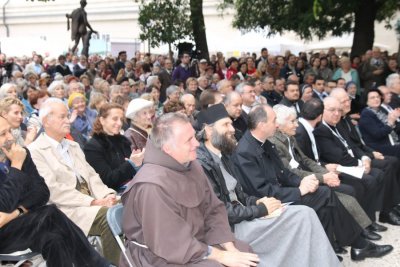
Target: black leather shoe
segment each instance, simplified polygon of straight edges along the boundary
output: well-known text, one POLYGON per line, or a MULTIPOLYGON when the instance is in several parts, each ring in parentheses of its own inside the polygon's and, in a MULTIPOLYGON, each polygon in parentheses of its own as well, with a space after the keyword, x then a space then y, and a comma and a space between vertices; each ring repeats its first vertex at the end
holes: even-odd
POLYGON ((336 255, 339 261, 342 262, 343 260, 343 258, 341 256, 337 255, 336 255))
POLYGON ((334 247, 334 250, 335 254, 346 254, 347 252, 347 250, 342 247, 341 247, 337 245, 334 247))
POLYGON ((400 216, 400 206, 396 205, 398 206, 393 207, 392 210, 393 211, 399 216, 400 216))
POLYGON ((369 240, 375 240, 373 241, 380 240, 382 237, 380 235, 372 231, 370 231, 366 229, 364 229, 361 234, 361 236, 369 240))
POLYGON ((394 225, 400 225, 400 217, 396 215, 396 213, 392 211, 390 212, 385 214, 381 213, 379 219, 380 222, 384 223, 388 223, 394 225))
POLYGON ((387 230, 388 228, 375 222, 374 221, 371 225, 366 228, 367 230, 377 232, 383 232, 387 230))
POLYGON ((371 242, 370 243, 369 241, 367 246, 361 249, 351 248, 351 259, 355 261, 364 260, 365 258, 372 257, 381 257, 389 253, 394 249, 391 245, 378 245, 371 242))

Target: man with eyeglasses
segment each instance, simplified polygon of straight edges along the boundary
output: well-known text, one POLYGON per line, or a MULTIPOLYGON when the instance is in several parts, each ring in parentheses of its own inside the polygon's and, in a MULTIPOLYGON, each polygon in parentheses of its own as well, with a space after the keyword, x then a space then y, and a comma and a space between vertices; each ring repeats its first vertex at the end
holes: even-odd
POLYGON ((49 203, 54 204, 82 229, 85 235, 100 236, 103 247, 104 256, 115 265, 118 265, 120 250, 108 226, 106 219, 106 214, 108 209, 117 203, 116 192, 104 185, 100 177, 87 162, 83 153, 78 144, 65 138, 70 132, 71 124, 69 120, 69 113, 65 104, 60 99, 50 98, 43 103, 39 113, 39 117, 42 122, 44 131, 28 148, 39 173, 44 179, 50 191, 50 196, 49 203))
POLYGON ((383 154, 367 146, 363 141, 356 128, 353 124, 350 117, 348 115, 350 111, 350 100, 345 90, 338 88, 332 91, 331 96, 337 99, 342 106, 342 110, 341 119, 337 125, 338 130, 350 145, 352 148, 356 157, 360 158, 365 157, 369 160, 372 167, 383 171, 384 184, 385 186, 382 210, 380 214, 380 221, 396 225, 400 225, 400 206, 397 205, 400 203, 400 183, 399 179, 400 167, 399 160, 395 157, 383 154))
MULTIPOLYGON (((366 212, 372 221, 376 221, 375 214, 376 211, 381 211, 383 205, 384 189, 384 180, 383 173, 381 170, 371 167, 371 159, 365 155, 361 155, 357 153, 357 148, 353 146, 343 133, 339 131, 337 126, 341 119, 343 109, 341 104, 335 97, 326 97, 324 100, 324 109, 322 121, 314 130, 314 134, 320 157, 321 162, 326 162, 338 164, 343 166, 364 167, 364 173, 361 178, 361 184, 364 187, 358 190, 364 191, 364 199, 369 202, 368 205, 361 203, 366 212), (370 201, 372 199, 375 201, 370 201)), ((359 183, 353 182, 346 180, 345 183, 359 187, 359 183)))
POLYGON ((178 80, 183 82, 185 83, 188 78, 191 77, 195 77, 193 70, 190 66, 191 57, 190 56, 188 52, 183 52, 180 58, 181 60, 181 64, 176 67, 172 74, 172 81, 175 82, 178 80))

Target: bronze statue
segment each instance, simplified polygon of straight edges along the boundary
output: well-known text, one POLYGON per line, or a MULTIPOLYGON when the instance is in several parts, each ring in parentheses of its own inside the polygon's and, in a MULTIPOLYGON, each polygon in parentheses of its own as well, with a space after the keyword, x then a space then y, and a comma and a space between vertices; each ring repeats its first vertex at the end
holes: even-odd
POLYGON ((88 57, 89 47, 89 42, 91 38, 91 34, 93 33, 97 34, 97 31, 93 30, 87 19, 87 15, 84 9, 87 4, 87 0, 81 0, 80 3, 81 7, 73 10, 71 14, 66 14, 67 20, 67 29, 70 30, 70 24, 69 19, 73 20, 72 21, 71 34, 71 40, 76 42, 71 50, 74 54, 80 40, 82 40, 83 46, 82 50, 82 54, 88 57), (86 29, 89 28, 89 31, 86 29))

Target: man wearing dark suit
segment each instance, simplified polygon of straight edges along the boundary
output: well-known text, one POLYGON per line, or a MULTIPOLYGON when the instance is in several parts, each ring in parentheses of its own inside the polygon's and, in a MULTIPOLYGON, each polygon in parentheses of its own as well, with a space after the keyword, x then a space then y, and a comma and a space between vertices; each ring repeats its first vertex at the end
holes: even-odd
POLYGON ((380 216, 380 221, 384 222, 388 222, 395 225, 399 225, 399 218, 396 212, 392 211, 393 206, 388 204, 383 198, 385 193, 385 183, 387 178, 383 176, 383 171, 376 168, 372 168, 371 163, 371 158, 364 154, 360 157, 357 151, 357 147, 353 147, 351 143, 346 140, 336 127, 341 118, 342 110, 340 102, 336 99, 332 97, 328 97, 324 99, 324 109, 323 120, 314 131, 314 135, 319 149, 322 161, 336 163, 345 166, 357 166, 364 167, 365 170, 361 180, 366 190, 366 194, 369 195, 366 199, 374 199, 373 206, 369 205, 362 205, 373 222, 375 219, 375 211, 381 211, 380 216))
POLYGON ((173 65, 171 59, 167 58, 169 59, 165 59, 164 66, 164 68, 158 73, 158 77, 161 84, 160 93, 160 102, 163 103, 165 102, 166 98, 166 88, 168 88, 172 83, 172 77, 173 65))
POLYGON ((342 89, 334 89, 330 95, 338 100, 342 107, 342 118, 337 125, 337 128, 339 132, 346 140, 357 158, 360 158, 366 156, 370 158, 372 167, 382 170, 384 174, 383 175, 385 182, 384 197, 383 201, 384 213, 381 213, 380 220, 383 222, 388 222, 395 225, 400 225, 395 215, 399 215, 400 207, 396 206, 400 203, 400 161, 395 157, 387 156, 380 153, 365 145, 348 115, 350 111, 350 102, 346 92, 342 89), (394 207, 393 212, 389 210, 394 207))
POLYGON ((319 98, 322 102, 324 98, 328 96, 328 94, 324 91, 325 87, 325 81, 321 76, 317 76, 315 79, 313 85, 312 83, 313 88, 313 92, 312 97, 314 98, 319 98))
MULTIPOLYGON (((299 127, 297 128, 295 137, 300 148, 307 156, 327 168, 328 170, 336 172, 338 165, 333 163, 321 162, 318 148, 313 132, 317 124, 321 122, 324 105, 318 98, 314 98, 304 104, 302 112, 302 116, 299 120, 299 127)), ((347 174, 341 173, 339 176, 342 183, 347 184, 352 186, 356 192, 356 198, 373 222, 366 230, 380 232, 388 230, 387 228, 375 222, 375 209, 370 207, 375 207, 375 202, 376 196, 374 197, 372 192, 367 194, 369 191, 367 186, 362 183, 361 179, 352 176, 347 174)))
POLYGON ((28 151, 15 143, 8 123, 4 118, 0 118, 0 193, 0 254, 9 253, 28 249, 41 254, 49 267, 62 266, 109 266, 109 263, 98 255, 96 251, 90 245, 82 231, 59 210, 53 205, 47 205, 50 193, 43 179, 39 174, 28 151))
POLYGON ((240 140, 240 139, 243 135, 247 129, 247 123, 248 115, 244 112, 243 112, 241 107, 242 105, 242 99, 239 93, 238 93, 234 91, 228 94, 225 96, 223 103, 232 121, 232 126, 234 127, 235 131, 235 136, 236 140, 240 140))
POLYGON ((236 150, 233 156, 233 160, 239 173, 240 182, 245 192, 252 195, 260 197, 274 197, 283 202, 293 201, 296 204, 306 205, 313 208, 317 213, 332 245, 335 239, 339 246, 352 245, 351 252, 351 256, 353 260, 357 260, 374 255, 378 257, 386 254, 392 250, 391 246, 387 246, 382 247, 365 240, 361 235, 362 229, 345 209, 336 196, 329 188, 324 186, 318 187, 318 181, 314 175, 310 175, 302 179, 284 167, 273 144, 267 140, 274 135, 276 127, 275 121, 276 115, 270 106, 261 105, 253 108, 249 114, 248 130, 239 142, 236 150))
POLYGON ((299 86, 297 82, 289 81, 285 84, 284 92, 284 96, 282 100, 281 100, 279 104, 282 104, 289 107, 294 107, 298 116, 299 116, 302 108, 303 103, 300 99, 300 95, 299 86))

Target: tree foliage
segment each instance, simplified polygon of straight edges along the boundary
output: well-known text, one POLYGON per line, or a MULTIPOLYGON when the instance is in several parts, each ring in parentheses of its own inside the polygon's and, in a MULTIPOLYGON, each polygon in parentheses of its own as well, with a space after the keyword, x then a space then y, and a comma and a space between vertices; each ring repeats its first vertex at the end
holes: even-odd
MULTIPOLYGON (((373 23, 362 23, 367 19, 362 15, 368 15, 372 21, 387 22, 393 18, 397 10, 400 10, 400 1, 396 0, 303 0, 299 1, 295 0, 224 0, 224 6, 233 6, 235 10, 235 17, 233 23, 234 27, 238 28, 244 31, 257 30, 266 31, 268 36, 274 35, 278 33, 281 34, 286 31, 293 31, 299 35, 302 39, 311 40, 314 35, 321 39, 328 34, 336 36, 340 36, 346 33, 354 32, 355 35, 361 32, 358 27, 373 28, 373 23)), ((372 43, 373 41, 373 31, 372 33, 372 43)))
POLYGON ((177 41, 188 37, 192 38, 192 31, 189 10, 189 4, 187 0, 152 0, 148 1, 142 1, 141 7, 140 5, 138 22, 141 30, 140 38, 143 42, 146 40, 150 42, 151 47, 156 47, 162 44, 168 44, 170 46, 177 41))

